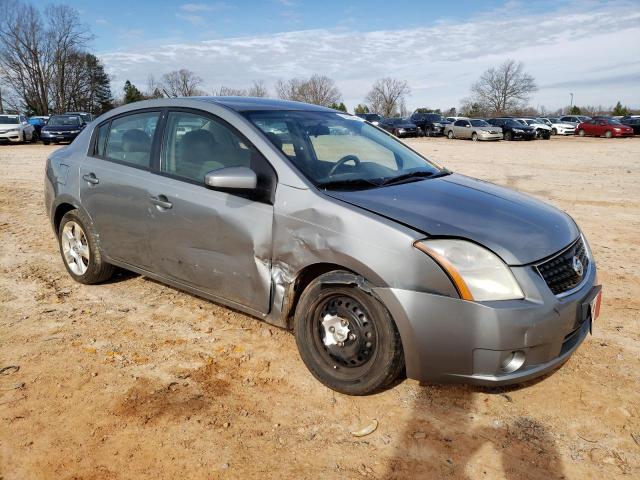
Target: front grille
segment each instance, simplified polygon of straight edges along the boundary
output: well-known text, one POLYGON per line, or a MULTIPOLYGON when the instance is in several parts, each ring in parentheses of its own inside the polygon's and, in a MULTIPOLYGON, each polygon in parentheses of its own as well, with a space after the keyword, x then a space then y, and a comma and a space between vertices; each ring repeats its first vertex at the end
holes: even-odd
POLYGON ((589 260, 583 240, 580 238, 566 249, 554 257, 538 265, 537 269, 553 293, 558 295, 570 290, 579 285, 587 273, 589 265, 589 260))

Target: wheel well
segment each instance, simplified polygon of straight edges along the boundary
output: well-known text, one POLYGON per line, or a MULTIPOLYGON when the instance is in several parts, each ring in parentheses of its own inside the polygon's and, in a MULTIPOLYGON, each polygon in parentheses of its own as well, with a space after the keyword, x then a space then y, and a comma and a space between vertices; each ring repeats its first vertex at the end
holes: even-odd
POLYGON ((286 317, 289 327, 292 327, 292 322, 298 302, 302 293, 311 282, 316 278, 325 273, 335 270, 349 271, 357 275, 357 273, 352 271, 349 269, 337 264, 327 263, 319 263, 310 265, 302 269, 298 274, 293 284, 293 291, 291 295, 291 303, 286 317))
POLYGON ((55 209, 54 220, 54 224, 55 230, 57 233, 63 216, 68 212, 76 208, 76 207, 68 203, 62 203, 55 209))

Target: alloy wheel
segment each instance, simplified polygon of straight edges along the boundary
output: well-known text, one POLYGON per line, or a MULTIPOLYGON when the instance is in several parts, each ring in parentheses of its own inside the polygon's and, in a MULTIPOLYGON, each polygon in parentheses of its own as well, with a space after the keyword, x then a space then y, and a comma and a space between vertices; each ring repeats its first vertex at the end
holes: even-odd
POLYGON ((88 269, 90 258, 90 251, 86 235, 80 225, 73 221, 69 221, 64 225, 61 237, 62 252, 66 263, 70 270, 75 274, 79 276, 84 275, 88 269))

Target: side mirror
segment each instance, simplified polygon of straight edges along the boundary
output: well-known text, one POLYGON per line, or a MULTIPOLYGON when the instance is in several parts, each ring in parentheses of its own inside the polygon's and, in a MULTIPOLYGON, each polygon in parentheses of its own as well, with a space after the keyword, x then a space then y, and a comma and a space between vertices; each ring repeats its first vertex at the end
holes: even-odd
POLYGON ((470 125, 468 124, 465 125, 466 128, 470 128, 470 125))
POLYGON ((226 167, 215 170, 209 172, 205 175, 204 182, 206 186, 219 189, 238 190, 251 190, 256 188, 257 184, 257 176, 254 171, 247 167, 226 167))

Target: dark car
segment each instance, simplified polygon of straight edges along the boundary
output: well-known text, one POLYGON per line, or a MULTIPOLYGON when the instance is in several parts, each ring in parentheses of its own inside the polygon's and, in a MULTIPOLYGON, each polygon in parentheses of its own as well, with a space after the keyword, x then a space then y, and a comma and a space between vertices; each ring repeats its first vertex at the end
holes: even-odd
POLYGON ((48 117, 37 116, 35 117, 31 117, 28 119, 28 123, 34 126, 34 132, 36 140, 40 139, 41 135, 40 135, 42 127, 47 124, 48 117))
POLYGON ((610 138, 615 137, 630 137, 634 136, 634 130, 630 127, 621 123, 617 120, 607 117, 594 117, 591 119, 579 124, 576 128, 575 134, 582 137, 587 136, 593 136, 610 138))
POLYGON ((407 118, 385 118, 378 126, 400 138, 405 137, 416 137, 422 135, 422 131, 413 123, 407 118))
MULTIPOLYGON (((116 266, 231 307, 293 332, 302 359, 313 375, 329 387, 344 393, 362 395, 393 386, 402 374, 425 383, 452 381, 494 386, 523 382, 555 369, 568 359, 598 323, 601 290, 592 253, 582 231, 569 215, 532 197, 443 169, 368 122, 321 106, 281 100, 233 97, 194 97, 139 101, 111 110, 84 129, 71 148, 56 149, 47 159, 44 183, 45 203, 65 268, 73 279, 87 285, 108 281, 116 266)), ((274 343, 280 365, 293 365, 288 338, 286 352, 274 343)), ((92 298, 110 295, 110 286, 97 286, 92 298)), ((140 302, 150 301, 139 293, 140 302)))
POLYGON ((487 120, 488 123, 495 126, 501 127, 503 132, 503 139, 509 141, 519 139, 532 140, 536 138, 536 129, 521 123, 511 118, 494 118, 487 120))
POLYGON ((447 121, 441 114, 435 113, 427 113, 415 112, 410 116, 410 121, 420 128, 422 132, 424 132, 425 136, 431 136, 444 135, 444 128, 447 121))
POLYGON ((640 117, 630 117, 628 118, 624 118, 619 122, 622 124, 632 128, 634 133, 634 135, 640 135, 640 117))
POLYGON ((72 142, 84 128, 86 125, 78 115, 68 115, 55 115, 50 118, 46 125, 41 128, 41 138, 44 144, 66 142, 72 142))
POLYGON ((384 117, 378 114, 372 113, 360 113, 362 114, 357 114, 355 115, 377 126, 384 120, 384 117))

